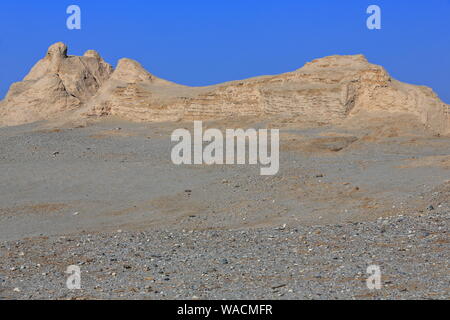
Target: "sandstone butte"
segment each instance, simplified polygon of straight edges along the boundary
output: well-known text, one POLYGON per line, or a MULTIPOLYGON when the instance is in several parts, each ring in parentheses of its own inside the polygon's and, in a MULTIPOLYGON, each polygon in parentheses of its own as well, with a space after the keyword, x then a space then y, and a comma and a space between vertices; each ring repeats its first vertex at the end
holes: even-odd
POLYGON ((360 114, 376 114, 387 119, 396 114, 409 114, 433 132, 445 135, 450 133, 450 106, 442 102, 430 88, 403 83, 392 78, 383 67, 369 63, 363 55, 331 56, 315 60, 294 71, 278 75, 259 77, 204 87, 189 87, 161 79, 147 72, 138 62, 125 58, 120 60, 115 69, 103 60, 96 51, 89 50, 82 56, 71 56, 67 54, 67 45, 57 42, 49 48, 44 58, 39 61, 22 81, 12 84, 4 100, 0 101, 0 125, 9 126, 62 117, 87 118, 113 115, 133 121, 152 121, 156 122, 200 119, 204 120, 243 116, 260 117, 280 116, 293 117, 333 124, 360 114))

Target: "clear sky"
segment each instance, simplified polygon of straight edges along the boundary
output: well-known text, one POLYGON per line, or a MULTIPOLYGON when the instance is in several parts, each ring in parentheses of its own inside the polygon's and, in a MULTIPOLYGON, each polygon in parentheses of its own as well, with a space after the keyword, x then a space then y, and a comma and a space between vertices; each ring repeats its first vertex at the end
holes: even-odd
POLYGON ((131 0, 121 1, 83 0, 59 1, 41 0, 2 0, 0 6, 0 97, 4 96, 11 83, 22 79, 38 59, 43 57, 48 46, 54 42, 63 41, 69 46, 69 54, 81 55, 88 49, 96 49, 111 65, 116 65, 118 58, 126 57, 138 60, 148 71, 160 77, 183 84, 197 86, 267 74, 274 74, 291 71, 301 67, 305 62, 324 56, 338 54, 364 54, 372 62, 384 66, 394 78, 405 82, 431 86, 445 102, 450 103, 450 0, 432 0, 428 1, 412 0, 277 0, 200 0, 131 0), (368 30, 366 26, 366 8, 372 4, 380 5, 382 12, 382 30, 368 30), (66 26, 66 9, 73 3, 81 8, 81 30, 68 30, 66 26))

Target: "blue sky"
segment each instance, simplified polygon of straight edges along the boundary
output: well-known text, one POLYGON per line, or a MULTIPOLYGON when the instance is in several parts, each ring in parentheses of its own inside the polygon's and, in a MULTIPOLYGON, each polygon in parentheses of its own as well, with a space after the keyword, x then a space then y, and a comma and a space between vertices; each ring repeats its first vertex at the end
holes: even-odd
POLYGON ((4 96, 11 83, 22 79, 37 60, 43 57, 49 44, 63 40, 69 47, 69 54, 82 54, 88 49, 95 49, 114 66, 119 58, 126 57, 138 60, 147 70, 156 75, 183 84, 197 86, 267 74, 274 74, 291 71, 303 66, 305 62, 324 56, 336 54, 364 54, 372 62, 384 66, 394 78, 405 82, 431 86, 445 102, 450 103, 450 0, 385 0, 316 0, 312 1, 290 0, 267 1, 263 0, 177 0, 154 1, 150 0, 104 1, 100 0, 44 1, 3 0, 0 6, 0 71, 0 97, 4 96), (382 12, 382 29, 374 31, 366 29, 366 8, 372 4, 380 5, 382 12), (82 13, 82 30, 68 30, 66 26, 66 8, 73 3, 81 7, 82 13))

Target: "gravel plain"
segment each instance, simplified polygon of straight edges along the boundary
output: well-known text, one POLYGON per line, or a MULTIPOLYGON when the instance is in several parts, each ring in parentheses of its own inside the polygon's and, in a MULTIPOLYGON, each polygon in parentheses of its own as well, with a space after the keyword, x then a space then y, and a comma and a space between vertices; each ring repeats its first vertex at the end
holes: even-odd
POLYGON ((449 299, 450 278, 449 271, 450 253, 448 231, 450 215, 447 209, 412 217, 399 216, 381 219, 374 222, 337 225, 236 231, 172 231, 120 232, 31 239, 3 243, 0 248, 2 273, 0 297, 4 299, 372 299, 449 299), (81 290, 68 290, 65 283, 68 276, 65 272, 68 265, 78 265, 81 271, 81 290), (368 290, 366 283, 368 265, 378 265, 381 271, 381 290, 368 290))
POLYGON ((191 124, 149 125, 110 121, 77 128, 45 129, 39 124, 0 129, 0 299, 450 299, 449 248, 450 188, 448 158, 450 147, 449 138, 429 136, 395 136, 373 142, 364 130, 349 130, 331 127, 282 129, 279 175, 272 177, 260 177, 259 168, 246 166, 176 167, 170 161, 170 132, 175 128, 191 124), (67 290, 65 270, 71 265, 79 266, 81 271, 81 290, 67 290), (381 269, 382 285, 381 290, 369 290, 366 284, 367 268, 375 264, 381 269))

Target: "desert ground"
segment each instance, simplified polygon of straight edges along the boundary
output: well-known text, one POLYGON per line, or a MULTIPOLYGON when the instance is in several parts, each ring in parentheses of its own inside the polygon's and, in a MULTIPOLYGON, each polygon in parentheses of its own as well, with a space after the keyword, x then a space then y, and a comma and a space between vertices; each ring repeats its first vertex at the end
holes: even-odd
POLYGON ((332 125, 293 117, 243 117, 204 122, 207 128, 280 128, 280 170, 276 176, 260 176, 259 166, 241 165, 174 165, 171 161, 171 132, 177 128, 193 129, 190 121, 151 123, 129 122, 112 116, 70 125, 46 121, 0 128, 0 299, 409 299, 449 299, 450 137, 432 133, 412 118, 381 115, 362 125, 357 119, 332 125), (66 287, 66 267, 77 264, 81 269, 82 289, 70 291, 66 287), (382 274, 382 289, 368 290, 366 267, 379 264, 382 274))
POLYGON ((431 88, 404 83, 392 78, 382 66, 372 64, 361 54, 345 56, 337 55, 316 59, 293 71, 202 87, 190 87, 159 78, 146 70, 139 62, 126 58, 120 59, 114 68, 94 50, 88 50, 81 56, 70 55, 66 44, 59 42, 51 45, 22 81, 12 84, 0 107, 0 299, 434 299, 449 299, 450 129, 450 105, 443 102, 431 88), (193 120, 203 120, 204 128, 229 129, 280 129, 280 170, 275 176, 261 176, 259 165, 175 165, 171 158, 171 133, 177 129, 193 130, 193 120), (68 267, 76 265, 81 270, 81 290, 69 290, 66 285, 68 267), (381 273, 380 289, 372 290, 367 286, 367 267, 377 265, 381 273))

